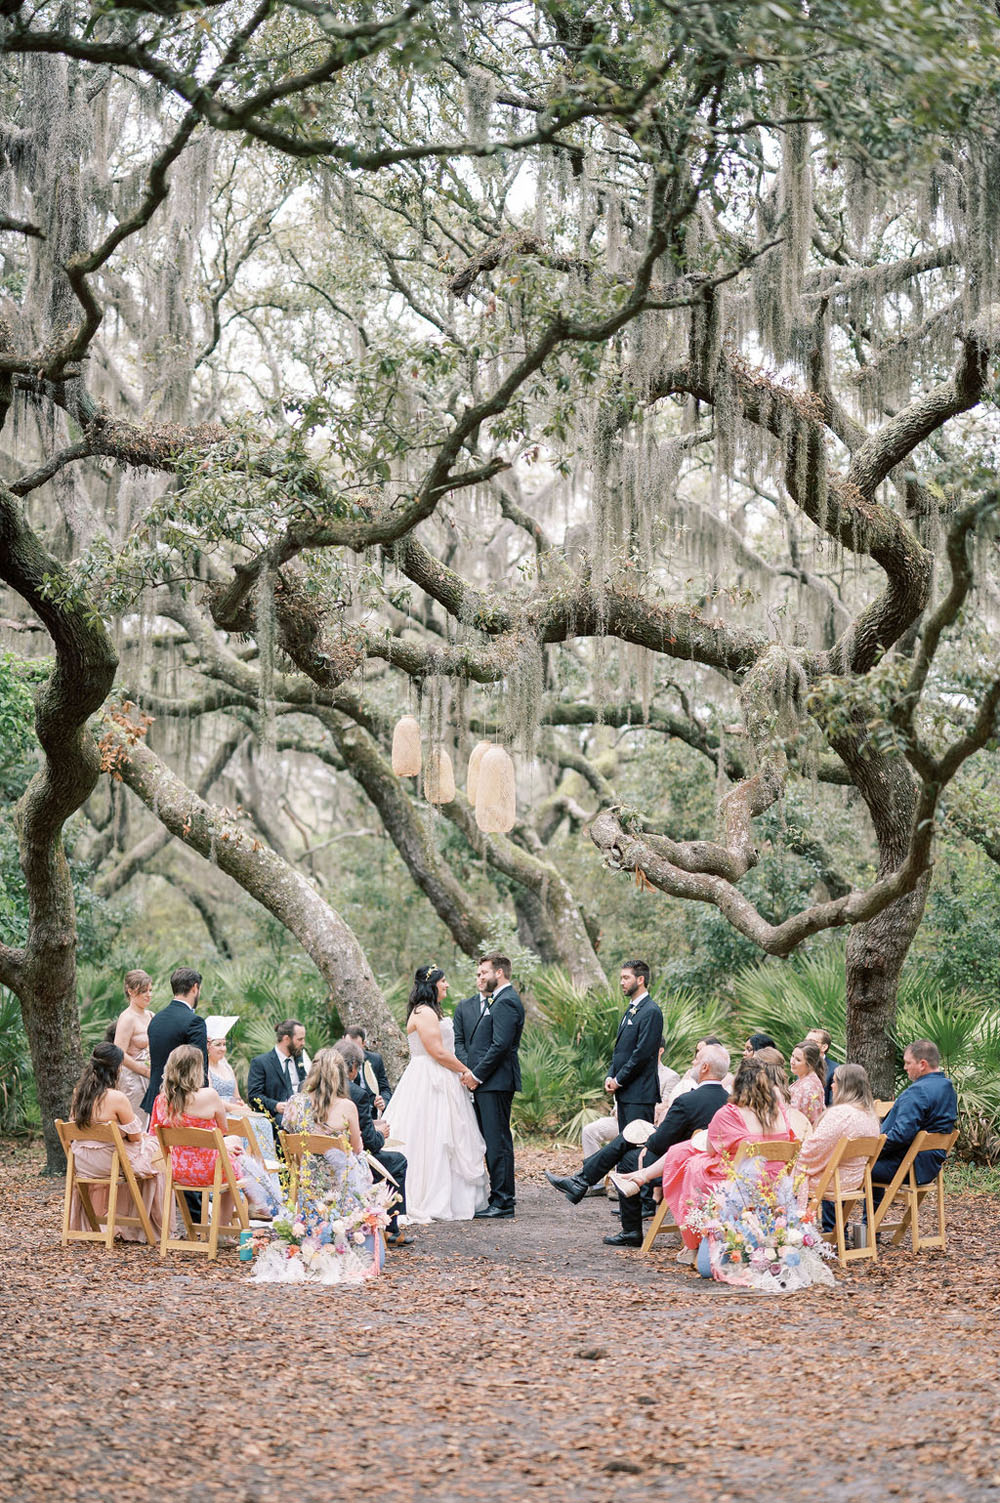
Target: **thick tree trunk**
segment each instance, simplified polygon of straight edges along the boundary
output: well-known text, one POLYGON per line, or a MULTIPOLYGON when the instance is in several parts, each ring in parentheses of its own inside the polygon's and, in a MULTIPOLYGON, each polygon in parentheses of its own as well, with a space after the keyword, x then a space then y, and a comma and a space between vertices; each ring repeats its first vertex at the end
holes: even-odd
MULTIPOLYGON (((847 1029, 847 1058, 866 1068, 875 1096, 891 1100, 895 1093, 895 1031, 899 980, 905 960, 922 917, 930 878, 927 873, 911 892, 897 899, 870 920, 853 927, 848 938, 846 956, 847 1029)), ((864 733, 835 743, 869 809, 878 842, 878 878, 882 878, 899 869, 906 857, 918 791, 909 766, 901 754, 878 752, 864 733)))
POLYGON ((76 918, 72 881, 63 846, 64 824, 91 794, 100 774, 100 758, 85 723, 103 702, 113 682, 118 659, 100 619, 89 602, 78 602, 47 586, 63 572, 26 523, 19 500, 0 485, 0 577, 25 599, 49 631, 55 650, 55 668, 37 696, 35 724, 45 761, 13 811, 29 904, 28 934, 23 950, 0 947, 0 979, 19 997, 30 1049, 46 1147, 46 1172, 62 1172, 65 1158, 53 1123, 68 1114, 72 1090, 80 1071, 80 1036, 76 997, 76 918))
POLYGON ((323 977, 344 1023, 363 1025, 369 1038, 377 1041, 392 1076, 403 1068, 406 1060, 406 1043, 387 1005, 358 940, 343 918, 321 897, 307 878, 224 812, 196 796, 141 740, 129 745, 120 728, 114 734, 125 756, 119 767, 122 779, 163 824, 189 847, 218 866, 295 935, 323 977))

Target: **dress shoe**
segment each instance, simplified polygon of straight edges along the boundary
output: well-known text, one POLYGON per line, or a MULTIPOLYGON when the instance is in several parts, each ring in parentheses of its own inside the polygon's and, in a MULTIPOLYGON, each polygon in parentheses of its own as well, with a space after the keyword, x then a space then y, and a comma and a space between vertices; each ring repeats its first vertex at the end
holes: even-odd
POLYGON ((613 1235, 605 1236, 603 1240, 605 1244, 611 1246, 637 1248, 641 1247, 643 1239, 641 1233, 628 1233, 623 1231, 613 1235))
POLYGON ((512 1218, 516 1215, 514 1206, 508 1207, 503 1207, 496 1205, 490 1205, 485 1208, 475 1212, 474 1219, 489 1219, 512 1218))
POLYGON ((386 1232, 386 1243, 388 1247, 395 1248, 401 1248, 409 1246, 415 1242, 415 1238, 409 1235, 402 1230, 398 1230, 397 1232, 386 1232))
POLYGON ((582 1176, 558 1177, 546 1171, 546 1178, 551 1185, 565 1195, 572 1204, 577 1204, 586 1196, 590 1188, 589 1184, 582 1176))

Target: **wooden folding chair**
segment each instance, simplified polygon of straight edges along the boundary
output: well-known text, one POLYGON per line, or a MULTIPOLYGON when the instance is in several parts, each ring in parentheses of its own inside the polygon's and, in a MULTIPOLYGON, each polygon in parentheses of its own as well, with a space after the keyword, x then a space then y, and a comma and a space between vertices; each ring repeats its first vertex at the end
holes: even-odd
POLYGON ((821 1226, 821 1206, 824 1199, 834 1204, 835 1226, 833 1232, 822 1232, 823 1240, 837 1246, 838 1261, 843 1268, 851 1261, 868 1260, 877 1261, 877 1241, 873 1235, 864 1245, 848 1248, 846 1238, 846 1225, 855 1206, 863 1201, 868 1227, 874 1224, 871 1171, 885 1143, 885 1135, 840 1140, 809 1202, 821 1226), (862 1186, 855 1190, 843 1190, 840 1178, 841 1169, 845 1162, 855 1160, 865 1158, 862 1186))
POLYGON ((184 1250, 207 1254, 212 1260, 217 1257, 219 1235, 249 1230, 249 1219, 246 1199, 237 1184, 232 1164, 225 1146, 222 1133, 217 1125, 209 1129, 162 1126, 156 1128, 164 1158, 166 1177, 163 1224, 160 1242, 160 1257, 165 1256, 167 1250, 184 1250), (216 1151, 213 1183, 209 1186, 185 1183, 174 1175, 170 1149, 188 1147, 216 1151), (175 1195, 184 1223, 187 1237, 170 1237, 171 1209, 175 1195), (221 1202, 224 1189, 232 1194, 237 1220, 228 1224, 221 1221, 221 1202), (201 1194, 201 1218, 197 1226, 192 1220, 186 1197, 187 1192, 201 1194))
POLYGON ((138 1177, 125 1150, 125 1141, 117 1122, 94 1123, 91 1127, 77 1127, 76 1122, 64 1122, 57 1118, 56 1127, 66 1158, 66 1192, 63 1198, 62 1247, 71 1242, 102 1242, 109 1248, 114 1241, 116 1232, 120 1226, 140 1227, 150 1247, 156 1246, 156 1234, 142 1198, 138 1177), (78 1172, 71 1143, 111 1143, 114 1149, 107 1176, 83 1175, 78 1172), (70 1231, 69 1219, 75 1189, 91 1231, 70 1231), (104 1227, 89 1195, 94 1186, 103 1186, 109 1193, 104 1227), (131 1196, 136 1215, 124 1216, 118 1211, 118 1190, 123 1181, 131 1196))
POLYGON ((891 1205, 898 1204, 904 1212, 900 1221, 891 1223, 887 1230, 894 1230, 892 1245, 898 1245, 909 1227, 914 1253, 926 1247, 946 1249, 946 1227, 944 1198, 943 1163, 935 1179, 920 1185, 915 1180, 915 1159, 920 1152, 934 1150, 951 1151, 958 1137, 957 1129, 950 1134, 932 1134, 922 1130, 916 1135, 890 1183, 873 1180, 873 1186, 884 1190, 883 1198, 870 1221, 874 1234, 879 1231, 891 1205), (937 1233, 923 1236, 919 1229, 919 1208, 931 1193, 935 1194, 937 1214, 937 1233))
POLYGON ((297 1203, 302 1161, 307 1155, 321 1156, 330 1149, 338 1149, 345 1153, 350 1152, 350 1138, 346 1135, 335 1136, 313 1133, 293 1133, 281 1131, 279 1135, 283 1153, 289 1172, 289 1186, 288 1197, 291 1204, 297 1203))
POLYGON ((881 1122, 895 1104, 893 1100, 889 1100, 875 1099, 874 1104, 875 1112, 881 1122))
MULTIPOLYGON (((790 1170, 802 1145, 799 1140, 764 1140, 758 1143, 743 1142, 739 1146, 733 1165, 734 1170, 749 1157, 765 1156, 770 1161, 782 1161, 790 1170)), ((671 1221, 667 1222, 668 1204, 665 1199, 660 1204, 646 1231, 640 1251, 644 1254, 651 1250, 657 1236, 663 1233, 680 1232, 679 1226, 671 1221)))
POLYGON ((247 1153, 261 1163, 266 1163, 251 1121, 248 1117, 242 1116, 227 1117, 227 1135, 240 1137, 245 1143, 247 1153))

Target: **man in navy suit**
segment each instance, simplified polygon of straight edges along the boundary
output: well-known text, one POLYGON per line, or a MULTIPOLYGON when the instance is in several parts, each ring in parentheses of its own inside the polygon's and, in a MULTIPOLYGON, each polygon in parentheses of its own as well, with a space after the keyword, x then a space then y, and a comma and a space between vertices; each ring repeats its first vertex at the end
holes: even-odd
POLYGON ((518 1048, 525 1021, 524 1007, 510 980, 512 965, 507 957, 495 954, 480 958, 477 968, 478 994, 457 1004, 453 1020, 456 1057, 467 1067, 461 1081, 473 1092, 473 1102, 479 1126, 486 1145, 486 1161, 490 1184, 489 1204, 475 1217, 508 1218, 515 1215, 514 1151, 510 1123, 513 1094, 521 1088, 518 1048))
POLYGON ((247 1082, 247 1099, 252 1107, 269 1115, 277 1129, 282 1129, 285 1104, 300 1088, 307 1075, 309 1062, 304 1052, 305 1027, 295 1019, 287 1019, 275 1026, 276 1046, 266 1054, 254 1057, 250 1063, 247 1082))
POLYGON ((405 1189, 407 1161, 403 1154, 385 1149, 384 1145, 387 1128, 373 1119, 372 1106, 374 1098, 363 1078, 362 1071, 365 1052, 354 1038, 347 1036, 334 1046, 346 1063, 350 1084, 350 1093, 358 1111, 360 1136, 364 1150, 384 1168, 396 1183, 401 1201, 392 1213, 386 1231, 386 1241, 389 1246, 400 1248, 412 1245, 414 1239, 399 1225, 398 1215, 406 1212, 405 1189))
POLYGON ((192 1045, 203 1054, 206 1082, 208 1065, 206 1022, 196 1013, 202 982, 202 975, 191 968, 180 967, 171 974, 172 999, 169 1005, 151 1017, 148 1029, 148 1044, 150 1055, 150 1073, 148 1086, 141 1104, 142 1110, 149 1114, 161 1086, 166 1060, 173 1049, 181 1045, 192 1045))
POLYGON ((359 1044, 363 1051, 365 1062, 370 1065, 377 1081, 378 1089, 375 1099, 376 1110, 381 1114, 390 1101, 392 1094, 382 1055, 378 1052, 368 1048, 365 1029, 357 1024, 346 1029, 345 1037, 359 1044))
POLYGON ((620 1133, 632 1120, 652 1121, 659 1097, 657 1065, 663 1034, 663 1014, 648 993, 650 968, 643 960, 624 962, 620 974, 620 986, 629 1003, 619 1025, 609 1073, 604 1088, 614 1096, 620 1133))
MULTIPOLYGON (((957 1097, 953 1084, 940 1068, 940 1053, 933 1041, 917 1040, 905 1048, 903 1064, 911 1083, 901 1094, 883 1121, 882 1130, 887 1140, 872 1170, 872 1179, 884 1185, 890 1182, 917 1133, 923 1130, 936 1134, 951 1134, 957 1119, 957 1097)), ((944 1150, 932 1150, 919 1153, 914 1161, 915 1177, 918 1184, 929 1183, 935 1179, 946 1157, 944 1150)), ((882 1200, 883 1190, 875 1188, 874 1195, 876 1205, 882 1200)))

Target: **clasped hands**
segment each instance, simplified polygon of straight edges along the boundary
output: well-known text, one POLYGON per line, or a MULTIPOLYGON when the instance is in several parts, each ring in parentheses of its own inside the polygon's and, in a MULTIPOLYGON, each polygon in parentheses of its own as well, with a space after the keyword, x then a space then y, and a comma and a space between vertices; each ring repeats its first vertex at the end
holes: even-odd
POLYGON ((469 1069, 465 1069, 459 1077, 462 1084, 470 1091, 474 1091, 478 1085, 479 1082, 469 1069))

